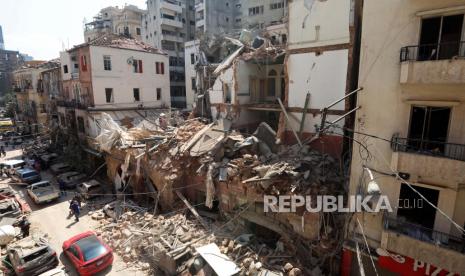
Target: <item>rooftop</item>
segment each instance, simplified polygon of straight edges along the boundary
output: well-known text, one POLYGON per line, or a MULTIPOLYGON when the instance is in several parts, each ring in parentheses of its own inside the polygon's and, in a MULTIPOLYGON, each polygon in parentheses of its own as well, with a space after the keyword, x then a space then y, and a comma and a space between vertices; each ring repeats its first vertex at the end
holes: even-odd
POLYGON ((119 35, 113 34, 105 34, 89 42, 88 42, 74 46, 72 49, 68 50, 68 52, 73 51, 81 47, 94 46, 106 47, 122 49, 138 51, 152 53, 161 54, 165 54, 162 51, 140 41, 134 39, 119 35))

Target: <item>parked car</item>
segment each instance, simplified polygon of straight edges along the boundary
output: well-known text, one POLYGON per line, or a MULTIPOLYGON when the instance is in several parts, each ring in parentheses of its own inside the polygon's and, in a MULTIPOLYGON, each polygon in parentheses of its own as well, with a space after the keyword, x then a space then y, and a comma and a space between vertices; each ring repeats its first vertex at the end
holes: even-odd
POLYGON ((24 168, 26 166, 26 162, 24 160, 16 159, 10 159, 12 160, 7 160, 0 163, 0 169, 4 169, 5 167, 8 171, 8 173, 14 173, 15 170, 24 168))
POLYGON ((65 270, 65 268, 55 268, 51 270, 50 270, 39 275, 40 276, 66 276, 68 275, 65 270))
POLYGON ((53 162, 57 160, 58 156, 59 155, 55 153, 51 153, 49 154, 44 154, 39 157, 41 165, 42 168, 45 169, 49 168, 53 163, 53 162))
POLYGON ((8 249, 7 254, 7 262, 10 264, 16 275, 21 276, 39 275, 40 274, 54 268, 58 266, 58 260, 56 252, 48 245, 41 246, 35 246, 31 248, 27 247, 13 247, 8 249))
POLYGON ((113 259, 113 254, 111 248, 107 245, 92 231, 89 231, 75 236, 64 242, 62 247, 63 251, 77 271, 79 275, 93 275, 98 272, 99 272, 112 265, 113 259))
POLYGON ((27 187, 27 193, 36 204, 40 204, 50 202, 59 198, 60 197, 60 193, 54 186, 53 187, 49 181, 40 181, 42 182, 34 183, 27 187))
POLYGON ((78 183, 79 185, 79 182, 84 180, 87 176, 87 175, 74 171, 70 171, 72 172, 66 172, 57 176, 58 183, 59 182, 63 182, 65 186, 65 188, 70 189, 75 188, 78 183))
POLYGON ((16 170, 14 177, 17 182, 21 183, 25 183, 30 184, 41 181, 41 174, 36 171, 32 169, 28 168, 23 168, 25 169, 20 169, 16 170))
POLYGON ((57 175, 64 172, 69 171, 71 168, 69 164, 65 163, 58 163, 50 166, 50 171, 56 175, 57 175))
POLYGON ((89 199, 99 195, 103 193, 103 187, 101 183, 99 181, 92 179, 92 180, 78 184, 76 188, 79 194, 85 199, 89 199))

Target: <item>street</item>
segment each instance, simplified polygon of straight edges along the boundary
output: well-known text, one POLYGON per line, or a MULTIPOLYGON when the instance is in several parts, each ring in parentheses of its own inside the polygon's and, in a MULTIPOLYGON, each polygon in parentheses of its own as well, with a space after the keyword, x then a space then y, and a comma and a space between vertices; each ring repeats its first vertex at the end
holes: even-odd
MULTIPOLYGON (((31 235, 45 235, 51 246, 57 252, 60 262, 66 269, 68 275, 78 275, 62 252, 62 243, 71 237, 83 232, 91 230, 97 230, 98 222, 92 219, 87 215, 88 209, 84 203, 79 222, 75 222, 74 217, 69 217, 69 202, 74 194, 74 191, 68 191, 66 196, 62 196, 58 201, 39 206, 34 203, 27 194, 24 186, 21 186, 7 183, 9 179, 6 179, 0 182, 1 185, 9 185, 28 203, 32 210, 28 218, 31 223, 31 235)), ((114 254, 115 259, 112 266, 97 275, 145 275, 141 272, 135 271, 130 267, 127 267, 120 257, 114 254)), ((6 157, 1 158, 2 161, 8 159, 21 158, 22 153, 21 150, 16 150, 10 149, 7 153, 6 157)), ((41 172, 43 180, 49 180, 55 185, 57 185, 52 175, 47 172, 41 172)))

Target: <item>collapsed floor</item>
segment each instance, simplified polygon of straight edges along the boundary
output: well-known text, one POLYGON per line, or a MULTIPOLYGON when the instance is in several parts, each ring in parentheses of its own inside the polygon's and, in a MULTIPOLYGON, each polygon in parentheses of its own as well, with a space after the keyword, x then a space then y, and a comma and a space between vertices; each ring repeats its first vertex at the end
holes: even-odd
POLYGON ((94 217, 101 220, 103 237, 129 262, 135 262, 144 269, 153 271, 160 270, 169 275, 207 275, 211 265, 204 268, 205 258, 199 258, 199 246, 215 244, 239 270, 241 275, 263 275, 264 271, 272 275, 331 275, 336 273, 343 232, 341 233, 346 218, 326 214, 306 212, 303 207, 288 213, 264 213, 264 195, 339 195, 345 193, 338 162, 328 155, 303 147, 287 147, 277 144, 275 132, 263 122, 253 135, 246 137, 230 129, 230 122, 225 120, 207 125, 193 118, 161 130, 153 127, 151 132, 137 127, 130 130, 105 128, 100 139, 106 142, 105 147, 108 176, 121 186, 119 190, 133 193, 136 200, 149 199, 151 212, 140 210, 123 213, 117 218, 106 219, 101 214, 94 217), (146 256, 142 261, 136 256, 146 256), (249 243, 244 240, 252 237, 249 243))

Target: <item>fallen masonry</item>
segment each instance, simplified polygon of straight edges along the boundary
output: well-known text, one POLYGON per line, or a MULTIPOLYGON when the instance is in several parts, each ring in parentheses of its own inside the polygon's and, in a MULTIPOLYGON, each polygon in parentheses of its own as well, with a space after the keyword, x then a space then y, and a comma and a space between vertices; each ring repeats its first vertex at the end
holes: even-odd
MULTIPOLYGON (((231 121, 221 120, 208 124, 197 119, 177 120, 162 130, 158 127, 136 126, 130 129, 119 126, 108 117, 103 116, 102 134, 96 139, 102 141, 101 148, 105 153, 108 177, 114 181, 115 191, 125 191, 117 197, 121 200, 105 207, 105 217, 102 212, 93 215, 102 222, 102 235, 129 264, 135 264, 146 270, 163 271, 168 275, 202 275, 197 273, 205 267, 205 258, 198 256, 205 250, 215 252, 217 247, 245 275, 308 275, 333 274, 337 272, 344 234, 342 230, 349 217, 341 214, 306 212, 303 207, 288 213, 264 213, 264 195, 300 195, 314 197, 321 195, 345 195, 344 180, 338 160, 327 154, 313 150, 306 145, 283 146, 277 141, 275 131, 265 123, 260 124, 253 135, 244 135, 231 129, 231 121), (127 202, 127 194, 135 201, 127 202), (250 235, 250 242, 241 240, 250 235), (143 203, 144 207, 139 207, 134 202, 143 203)), ((231 264, 231 273, 235 270, 231 264)))

